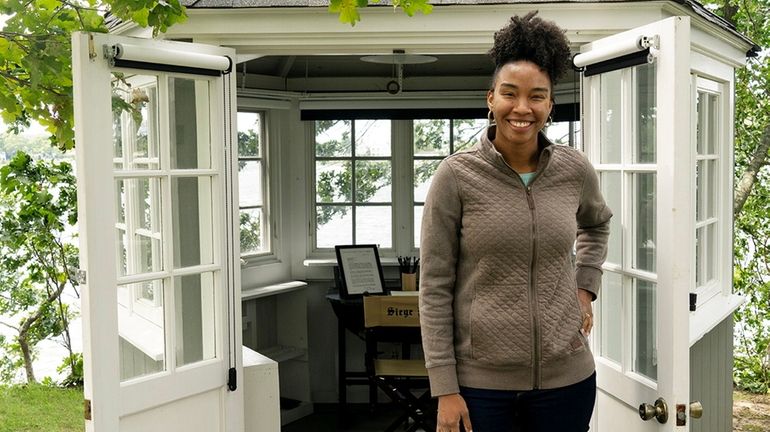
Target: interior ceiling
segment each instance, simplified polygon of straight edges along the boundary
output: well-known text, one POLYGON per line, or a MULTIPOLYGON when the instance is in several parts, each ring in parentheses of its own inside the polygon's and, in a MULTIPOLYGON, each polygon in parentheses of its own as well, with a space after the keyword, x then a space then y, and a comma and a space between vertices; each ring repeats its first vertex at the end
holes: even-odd
MULTIPOLYGON (((360 60, 363 55, 316 55, 312 56, 266 56, 245 62, 246 73, 288 78, 369 77, 396 77, 396 68, 392 65, 371 63, 360 60)), ((438 61, 424 64, 407 64, 403 66, 403 73, 405 77, 468 76, 491 76, 494 69, 492 62, 485 54, 471 54, 445 55, 433 55, 438 61)), ((243 72, 244 63, 238 65, 238 71, 243 72)))

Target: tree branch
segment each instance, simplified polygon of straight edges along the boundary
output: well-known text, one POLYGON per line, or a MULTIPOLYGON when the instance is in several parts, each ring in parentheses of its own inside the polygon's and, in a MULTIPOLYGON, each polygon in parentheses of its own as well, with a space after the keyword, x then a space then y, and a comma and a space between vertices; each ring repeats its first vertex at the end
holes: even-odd
POLYGON ((762 167, 768 164, 768 152, 770 149, 770 123, 765 127, 759 144, 753 154, 751 160, 746 169, 743 173, 735 189, 734 204, 734 216, 738 216, 742 210, 745 203, 750 195, 759 172, 762 167))

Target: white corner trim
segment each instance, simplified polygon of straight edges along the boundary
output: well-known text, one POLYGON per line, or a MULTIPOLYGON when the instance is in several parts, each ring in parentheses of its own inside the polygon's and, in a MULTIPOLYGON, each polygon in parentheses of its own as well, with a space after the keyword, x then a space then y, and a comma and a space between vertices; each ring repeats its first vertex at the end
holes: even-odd
POLYGON ((690 313, 690 321, 689 342, 691 347, 731 314, 745 302, 746 298, 736 294, 724 295, 719 294, 713 297, 703 304, 698 306, 696 311, 690 313))

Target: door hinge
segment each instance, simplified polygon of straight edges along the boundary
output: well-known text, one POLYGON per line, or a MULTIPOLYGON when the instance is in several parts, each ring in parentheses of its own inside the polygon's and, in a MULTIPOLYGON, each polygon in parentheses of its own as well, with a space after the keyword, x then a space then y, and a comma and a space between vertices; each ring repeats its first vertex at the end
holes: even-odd
POLYGON ((94 39, 93 34, 89 33, 88 38, 88 43, 89 59, 92 63, 97 57, 97 55, 96 50, 94 44, 94 39))
POLYGON ((86 399, 84 401, 84 416, 85 420, 92 420, 92 405, 90 400, 86 399))
POLYGON ((228 383, 227 383, 229 391, 235 391, 237 388, 237 373, 236 368, 230 368, 228 372, 228 383))
POLYGON ((696 293, 689 293, 689 310, 692 311, 696 311, 697 305, 697 300, 698 294, 696 293))

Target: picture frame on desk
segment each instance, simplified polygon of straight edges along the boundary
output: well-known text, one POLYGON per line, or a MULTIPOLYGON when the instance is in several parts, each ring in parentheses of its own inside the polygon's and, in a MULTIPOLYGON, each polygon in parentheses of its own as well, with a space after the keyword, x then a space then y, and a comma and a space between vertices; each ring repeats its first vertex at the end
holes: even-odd
POLYGON ((340 298, 346 298, 360 297, 366 294, 385 294, 384 277, 377 246, 373 244, 360 245, 336 245, 335 249, 340 276, 340 298))

